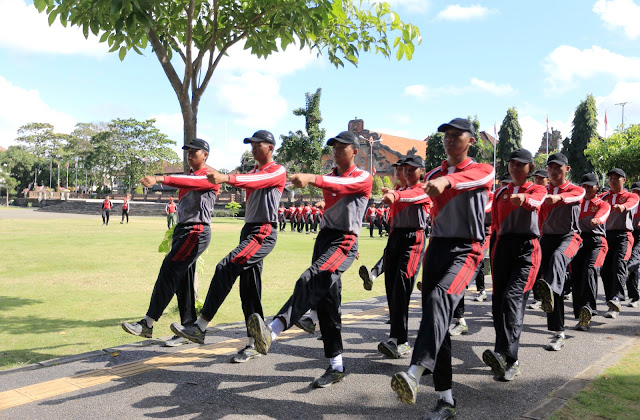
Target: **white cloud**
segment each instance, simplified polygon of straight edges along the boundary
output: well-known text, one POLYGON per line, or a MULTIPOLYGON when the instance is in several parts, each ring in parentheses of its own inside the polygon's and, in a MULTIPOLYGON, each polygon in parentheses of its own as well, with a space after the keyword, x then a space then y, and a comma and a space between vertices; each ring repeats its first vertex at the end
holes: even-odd
POLYGON ((247 72, 239 76, 232 76, 225 79, 217 91, 218 103, 224 107, 221 111, 232 116, 234 123, 249 127, 272 127, 288 112, 286 100, 280 95, 280 83, 275 77, 254 72, 247 72))
MULTIPOLYGON (((546 122, 546 116, 541 116, 540 118, 536 118, 530 115, 519 115, 519 122, 523 131, 522 146, 534 154, 536 154, 540 147, 547 129, 546 122)), ((573 119, 573 114, 572 112, 566 120, 562 120, 550 118, 549 123, 549 130, 554 129, 560 131, 563 139, 571 134, 572 123, 573 119)))
POLYGON ((431 2, 426 0, 380 0, 374 2, 376 3, 384 1, 392 6, 392 8, 401 7, 406 9, 410 12, 420 13, 424 13, 428 11, 431 5, 431 2))
POLYGON ((476 78, 471 78, 471 85, 481 90, 485 91, 494 95, 495 96, 507 96, 515 94, 517 92, 508 84, 499 85, 493 82, 484 81, 476 78))
POLYGON ((608 127, 607 135, 612 134, 615 129, 622 123, 622 107, 615 104, 628 102, 624 107, 624 116, 625 126, 632 124, 640 124, 640 82, 618 82, 610 93, 605 96, 595 97, 598 111, 598 132, 604 136, 604 118, 605 112, 607 113, 608 127))
POLYGON ((475 92, 486 92, 495 96, 506 96, 513 95, 517 92, 508 84, 497 84, 494 82, 485 81, 475 78, 471 78, 468 86, 459 86, 447 85, 434 88, 420 84, 407 86, 404 90, 404 95, 416 97, 421 100, 425 100, 443 96, 458 96, 475 92))
POLYGON ((412 123, 413 119, 409 115, 403 114, 393 114, 392 117, 394 121, 400 124, 407 125, 412 123))
POLYGON ((0 0, 0 46, 21 51, 54 54, 79 54, 93 56, 105 56, 108 51, 107 44, 100 44, 97 37, 89 32, 89 38, 85 39, 80 28, 68 24, 66 28, 61 25, 58 19, 49 27, 46 13, 39 13, 33 4, 27 4, 22 0, 0 0))
POLYGON ((640 25, 637 24, 640 20, 640 6, 636 5, 632 0, 598 0, 594 5, 592 11, 598 14, 607 27, 613 30, 618 27, 622 27, 627 37, 636 40, 640 34, 640 25))
POLYGON ((492 14, 498 13, 498 9, 490 9, 479 5, 467 6, 467 7, 456 4, 448 6, 437 14, 436 19, 443 20, 457 21, 478 19, 482 19, 492 14))
POLYGON ((250 50, 244 50, 244 44, 236 44, 228 50, 228 57, 223 57, 217 70, 232 72, 236 73, 243 72, 252 71, 275 76, 284 76, 293 74, 312 65, 322 63, 322 59, 318 57, 316 53, 310 51, 308 46, 301 50, 297 45, 289 45, 285 51, 277 52, 270 55, 267 59, 263 59, 251 54, 250 50))
POLYGON ((397 129, 389 128, 376 128, 372 130, 371 131, 379 133, 382 133, 394 136, 407 138, 411 138, 408 130, 397 129))
POLYGON ((0 77, 0 118, 0 145, 7 147, 10 145, 16 144, 17 130, 20 126, 34 122, 49 123, 53 125, 56 132, 61 133, 69 133, 74 129, 76 122, 73 117, 65 113, 54 110, 46 103, 42 99, 37 90, 28 90, 14 85, 1 76, 0 77))
POLYGON ((570 89, 575 86, 578 79, 587 79, 599 75, 610 75, 620 79, 628 79, 635 80, 640 79, 640 57, 629 57, 614 53, 606 49, 596 46, 589 49, 581 50, 571 46, 563 45, 558 47, 545 58, 543 66, 547 75, 545 80, 549 85, 546 90, 555 93, 561 93, 570 89))

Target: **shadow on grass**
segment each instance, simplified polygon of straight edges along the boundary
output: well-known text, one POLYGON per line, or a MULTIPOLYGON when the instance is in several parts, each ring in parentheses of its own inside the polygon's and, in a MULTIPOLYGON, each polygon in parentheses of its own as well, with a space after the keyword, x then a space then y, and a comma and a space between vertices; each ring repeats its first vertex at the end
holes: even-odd
POLYGON ((2 332, 8 334, 37 334, 55 332, 77 328, 99 328, 108 327, 112 328, 118 325, 123 320, 120 318, 104 319, 95 321, 81 320, 75 320, 64 318, 38 318, 36 319, 24 316, 6 316, 2 318, 2 332))
POLYGON ((20 307, 30 305, 44 303, 40 300, 30 299, 25 299, 21 298, 4 296, 0 296, 0 311, 3 311, 20 307))
POLYGON ((35 363, 60 357, 59 353, 57 354, 45 351, 45 350, 60 349, 60 348, 73 346, 76 344, 61 344, 61 345, 27 349, 23 350, 6 350, 0 351, 0 374, 2 374, 2 370, 9 368, 16 368, 35 363))

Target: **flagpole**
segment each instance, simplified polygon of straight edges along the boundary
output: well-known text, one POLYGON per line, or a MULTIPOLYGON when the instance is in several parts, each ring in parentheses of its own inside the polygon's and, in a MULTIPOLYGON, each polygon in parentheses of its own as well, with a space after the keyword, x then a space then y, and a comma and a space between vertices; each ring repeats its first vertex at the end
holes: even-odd
POLYGON ((496 124, 494 121, 494 137, 495 135, 494 142, 494 157, 493 161, 494 173, 494 179, 492 191, 495 191, 496 183, 497 172, 496 169, 496 153, 498 138, 496 124))
POLYGON ((547 159, 549 155, 549 124, 548 115, 547 118, 547 122, 546 139, 546 149, 547 159))

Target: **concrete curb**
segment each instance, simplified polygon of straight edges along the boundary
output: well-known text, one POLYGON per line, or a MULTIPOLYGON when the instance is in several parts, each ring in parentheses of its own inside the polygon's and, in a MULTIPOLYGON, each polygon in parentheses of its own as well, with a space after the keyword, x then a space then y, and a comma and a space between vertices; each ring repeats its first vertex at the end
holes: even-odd
POLYGON ((636 345, 640 345, 640 331, 636 335, 630 338, 624 343, 617 347, 600 359, 592 364, 561 386, 550 393, 548 398, 542 401, 535 407, 518 418, 518 420, 543 420, 548 418, 563 406, 580 391, 588 385, 607 368, 616 363, 623 355, 629 351, 636 345))

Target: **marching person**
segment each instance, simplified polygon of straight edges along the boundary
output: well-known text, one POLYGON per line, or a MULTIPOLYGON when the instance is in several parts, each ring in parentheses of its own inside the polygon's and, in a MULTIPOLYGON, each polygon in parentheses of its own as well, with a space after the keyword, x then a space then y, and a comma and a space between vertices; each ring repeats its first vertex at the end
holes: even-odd
POLYGON ((280 203, 278 210, 279 231, 284 231, 284 230, 286 226, 286 214, 287 210, 284 205, 284 203, 280 203))
POLYGON ((345 131, 328 140, 327 145, 333 146, 333 158, 336 166, 330 174, 324 176, 309 174, 295 174, 290 177, 291 182, 299 189, 311 184, 322 189, 325 205, 324 218, 315 242, 311 266, 303 273, 297 281, 292 295, 269 325, 265 325, 262 315, 255 313, 249 319, 248 326, 250 335, 254 337, 257 351, 266 355, 275 339, 281 332, 290 328, 311 308, 316 309, 324 346, 324 354, 329 360, 330 365, 322 376, 312 382, 313 387, 320 388, 326 387, 343 380, 346 374, 342 357, 343 347, 341 332, 341 275, 353 263, 358 251, 358 237, 372 186, 372 176, 367 172, 356 167, 355 160, 358 153, 359 143, 358 137, 352 132, 345 131))
POLYGON ((433 201, 432 215, 432 231, 429 244, 425 253, 422 283, 422 318, 408 371, 395 373, 390 384, 401 401, 407 404, 415 404, 419 381, 423 374, 433 374, 435 390, 440 394, 435 407, 425 415, 423 419, 448 419, 456 416, 456 403, 452 394, 452 357, 449 327, 454 309, 461 299, 466 287, 477 271, 479 262, 483 258, 482 245, 484 239, 484 210, 494 178, 493 166, 477 163, 468 157, 469 147, 475 143, 475 128, 468 119, 456 118, 450 122, 442 125, 437 130, 444 133, 443 145, 448 158, 440 166, 427 174, 424 189, 433 201))
POLYGON ((108 226, 109 223, 110 213, 113 206, 112 202, 110 200, 110 196, 106 195, 105 199, 102 204, 101 211, 102 214, 103 226, 108 226))
POLYGON ((127 332, 133 335, 151 338, 154 323, 159 320, 170 301, 176 295, 182 325, 192 324, 196 318, 194 280, 197 260, 209 244, 211 236, 210 224, 212 211, 219 187, 208 182, 206 175, 208 169, 205 162, 209 154, 209 143, 196 137, 182 148, 187 151, 188 162, 191 169, 188 175, 156 176, 145 176, 141 181, 142 185, 148 188, 158 183, 179 188, 178 222, 174 229, 171 249, 164 259, 152 293, 148 310, 144 318, 137 322, 125 322, 120 325, 127 332))
MULTIPOLYGON (((539 169, 534 172, 533 176, 533 180, 534 184, 541 185, 547 188, 549 177, 547 170, 543 169, 539 169)), ((532 293, 533 297, 533 302, 526 307, 529 309, 540 309, 542 304, 541 300, 536 294, 536 289, 534 288, 532 293)), ((539 218, 540 232, 542 232, 542 226, 543 220, 540 216, 539 218)), ((540 271, 538 271, 538 275, 540 275, 540 271)))
POLYGON ((584 199, 580 205, 579 226, 581 232, 582 246, 571 263, 572 274, 574 278, 573 294, 573 309, 575 317, 580 320, 575 329, 583 331, 588 331, 593 313, 596 309, 597 285, 598 276, 608 250, 606 236, 605 223, 609 216, 611 207, 608 203, 598 196, 598 176, 593 173, 587 173, 580 178, 580 185, 585 191, 584 199))
POLYGON ((307 202, 304 203, 303 216, 305 226, 305 230, 306 234, 309 234, 313 229, 312 230, 313 220, 312 215, 313 211, 311 205, 307 202))
MULTIPOLYGON (((485 259, 484 257, 480 264, 475 280, 477 291, 476 295, 474 295, 474 301, 479 302, 485 301, 488 297, 486 292, 485 281, 485 259)), ((490 246, 491 230, 492 216, 493 192, 489 192, 489 200, 487 205, 485 208, 485 240, 483 244, 483 249, 487 257, 490 246)), ((464 299, 460 302, 464 302, 464 299)))
POLYGON ((581 202, 585 193, 583 188, 573 184, 565 178, 570 168, 567 157, 559 152, 550 155, 547 160, 547 169, 549 174, 550 182, 547 188, 547 196, 541 208, 540 214, 543 219, 541 243, 542 255, 539 279, 535 282, 534 289, 541 300, 541 307, 547 314, 547 328, 554 334, 545 348, 551 351, 559 351, 565 344, 565 322, 563 293, 567 267, 578 251, 582 243, 578 223, 581 202))
POLYGON ((494 350, 486 349, 481 358, 491 369, 495 379, 503 381, 510 381, 520 374, 518 355, 519 346, 528 295, 536 280, 541 256, 539 237, 538 211, 546 195, 546 189, 527 180, 534 167, 532 154, 527 149, 516 149, 511 154, 508 161, 508 171, 512 178, 512 182, 498 190, 495 194, 491 215, 493 240, 491 252, 491 261, 493 285, 492 310, 493 323, 496 334, 494 350))
MULTIPOLYGON (((366 265, 361 265, 359 269, 359 275, 363 281, 363 288, 368 291, 372 290, 373 282, 378 276, 384 272, 384 252, 383 255, 373 267, 370 271, 366 265)), ((406 180, 404 174, 404 167, 403 169, 404 158, 401 158, 396 162, 390 165, 394 168, 394 171, 396 182, 394 189, 396 191, 402 191, 406 186, 406 180)))
MULTIPOLYGON (((640 262, 640 216, 639 205, 634 211, 632 222, 633 228, 633 246, 631 256, 628 263, 627 292, 628 291, 630 302, 628 303, 629 307, 638 308, 640 305, 639 280, 640 262)), ((640 182, 636 182, 631 187, 631 192, 640 195, 640 182)))
POLYGON ((128 225, 129 217, 129 209, 130 209, 129 205, 128 196, 125 195, 122 208, 122 219, 120 223, 121 224, 123 224, 126 216, 126 221, 128 225))
MULTIPOLYGON (((263 260, 275 247, 277 236, 278 206, 286 180, 286 169, 272 160, 272 156, 275 146, 275 137, 267 130, 259 130, 251 137, 243 139, 245 144, 251 143, 253 157, 257 163, 254 169, 245 175, 226 175, 212 169, 206 177, 213 184, 226 183, 237 188, 246 189, 246 201, 245 224, 241 232, 239 245, 220 261, 216 267, 200 316, 193 324, 183 325, 175 323, 171 324, 172 331, 179 336, 204 345, 207 325, 211 322, 232 288, 238 277, 240 277, 240 294, 245 321, 253 314, 263 315, 261 301, 262 283, 261 279, 263 260)), ((234 363, 242 363, 260 356, 254 346, 254 341, 249 335, 248 344, 230 360, 234 363)))
POLYGON ((385 217, 385 209, 383 203, 380 203, 377 209, 376 210, 376 220, 379 232, 379 236, 382 237, 383 235, 383 230, 385 223, 384 219, 385 217))
POLYGON ((170 229, 174 226, 176 225, 176 221, 177 219, 176 215, 177 207, 172 196, 169 198, 169 202, 165 207, 165 213, 167 217, 167 228, 170 229))
POLYGON ((638 206, 639 196, 626 190, 624 186, 626 175, 622 169, 614 168, 607 173, 610 190, 600 197, 611 205, 611 213, 606 222, 606 234, 609 250, 605 258, 601 273, 606 299, 609 311, 604 316, 608 318, 616 318, 621 310, 621 303, 625 296, 624 286, 626 281, 627 264, 630 258, 633 245, 633 234, 634 228, 632 224, 633 214, 638 206))
POLYGON ((375 228, 376 224, 377 214, 377 210, 375 206, 375 203, 372 201, 366 211, 365 220, 368 221, 369 225, 370 237, 374 238, 373 233, 373 229, 375 228))
POLYGON ((290 222, 291 232, 294 232, 296 229, 296 208, 295 203, 292 203, 290 207, 288 208, 287 212, 290 222))
POLYGON ((431 204, 431 200, 422 187, 421 177, 424 173, 425 162, 419 155, 412 155, 403 160, 404 175, 407 183, 405 189, 401 191, 396 191, 383 188, 383 203, 391 205, 390 214, 391 230, 384 255, 385 267, 385 284, 391 322, 389 339, 378 344, 378 351, 389 358, 396 359, 410 352, 411 348, 408 343, 408 325, 409 305, 411 296, 424 254, 426 239, 425 230, 428 211, 431 204))

